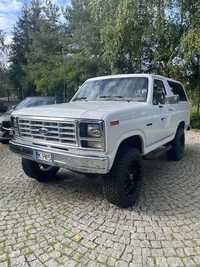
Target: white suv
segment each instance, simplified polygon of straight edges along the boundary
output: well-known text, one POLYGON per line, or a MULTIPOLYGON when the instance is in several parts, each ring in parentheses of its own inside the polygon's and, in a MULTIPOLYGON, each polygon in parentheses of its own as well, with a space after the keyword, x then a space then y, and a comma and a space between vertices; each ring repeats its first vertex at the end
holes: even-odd
POLYGON ((22 167, 27 175, 42 182, 51 179, 61 167, 77 172, 90 175, 95 174, 102 174, 103 182, 103 191, 109 201, 121 207, 128 207, 134 204, 140 191, 142 180, 142 158, 151 152, 161 147, 165 149, 169 158, 173 160, 179 160, 184 156, 185 139, 184 130, 190 127, 190 103, 181 83, 171 79, 156 75, 138 74, 100 77, 87 80, 81 87, 69 103, 36 108, 23 109, 13 113, 14 138, 10 143, 11 150, 22 155, 22 167))

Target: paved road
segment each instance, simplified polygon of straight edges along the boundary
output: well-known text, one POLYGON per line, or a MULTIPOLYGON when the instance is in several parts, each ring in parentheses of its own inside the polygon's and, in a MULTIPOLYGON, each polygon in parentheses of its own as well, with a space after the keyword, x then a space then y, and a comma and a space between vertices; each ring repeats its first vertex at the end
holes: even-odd
POLYGON ((180 162, 169 162, 164 159, 145 161, 145 179, 141 198, 137 207, 127 210, 120 209, 108 203, 103 197, 101 191, 101 182, 89 180, 81 176, 75 176, 70 173, 60 172, 57 177, 58 181, 48 184, 41 184, 25 176, 20 167, 20 159, 9 152, 7 146, 0 144, 0 267, 7 266, 29 267, 52 266, 132 266, 146 267, 157 266, 163 267, 168 266, 200 266, 200 133, 190 132, 187 136, 187 150, 185 158, 180 162))

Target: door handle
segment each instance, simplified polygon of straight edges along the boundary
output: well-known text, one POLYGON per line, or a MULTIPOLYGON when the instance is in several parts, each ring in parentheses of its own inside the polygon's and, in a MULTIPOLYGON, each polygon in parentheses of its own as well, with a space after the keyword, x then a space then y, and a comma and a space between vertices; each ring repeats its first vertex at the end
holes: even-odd
POLYGON ((161 121, 163 121, 167 119, 168 118, 165 117, 161 118, 161 121))
POLYGON ((145 125, 148 126, 148 127, 153 125, 153 123, 149 123, 145 125))
POLYGON ((173 108, 169 108, 169 111, 175 111, 175 109, 173 108))

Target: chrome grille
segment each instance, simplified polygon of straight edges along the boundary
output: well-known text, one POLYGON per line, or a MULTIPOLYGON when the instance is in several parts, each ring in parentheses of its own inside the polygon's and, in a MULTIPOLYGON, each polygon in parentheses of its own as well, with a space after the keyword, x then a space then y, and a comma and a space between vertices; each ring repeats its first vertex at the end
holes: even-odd
POLYGON ((36 119, 18 118, 18 124, 20 137, 27 139, 32 139, 32 141, 37 142, 48 143, 52 143, 53 145, 62 144, 77 145, 76 134, 76 126, 74 121, 56 121, 44 120, 36 119))

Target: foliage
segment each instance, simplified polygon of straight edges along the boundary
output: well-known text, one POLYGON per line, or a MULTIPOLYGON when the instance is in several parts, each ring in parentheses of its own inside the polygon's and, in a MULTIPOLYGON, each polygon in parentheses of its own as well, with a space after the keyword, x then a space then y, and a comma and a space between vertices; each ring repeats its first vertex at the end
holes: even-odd
POLYGON ((200 110, 200 85, 199 81, 200 73, 200 6, 197 1, 191 1, 191 5, 186 5, 187 1, 185 1, 185 10, 188 15, 186 19, 187 25, 188 23, 188 29, 185 33, 181 41, 181 43, 183 51, 182 55, 185 60, 185 71, 188 78, 188 86, 190 89, 190 93, 192 97, 193 102, 197 105, 197 111, 199 114, 200 110))
POLYGON ((27 64, 27 61, 26 54, 29 50, 30 43, 31 43, 30 35, 30 31, 31 23, 30 10, 31 9, 24 5, 21 16, 18 21, 14 28, 13 37, 13 42, 11 46, 10 63, 11 61, 10 72, 10 79, 15 89, 19 95, 19 97, 23 97, 27 94, 32 94, 33 89, 33 85, 27 78, 24 70, 27 64))
POLYGON ((8 72, 5 65, 4 61, 2 60, 1 59, 4 58, 6 52, 7 46, 5 44, 5 34, 0 30, 0 94, 1 96, 5 96, 7 94, 6 90, 7 92, 8 76, 8 72))
POLYGON ((14 39, 11 49, 10 63, 11 61, 10 74, 13 85, 21 95, 32 94, 64 94, 69 99, 84 80, 93 76, 120 73, 147 72, 166 75, 184 82, 191 97, 200 111, 200 87, 199 83, 200 71, 200 6, 199 1, 193 0, 116 0, 71 0, 71 4, 62 10, 62 21, 61 18, 61 10, 50 1, 40 0, 32 0, 30 4, 23 7, 22 13, 14 29, 14 39))
POLYGON ((200 129, 200 114, 196 113, 198 112, 193 112, 191 116, 191 124, 192 128, 196 129, 200 129))
POLYGON ((0 53, 2 53, 4 49, 4 35, 2 30, 0 30, 0 53))

